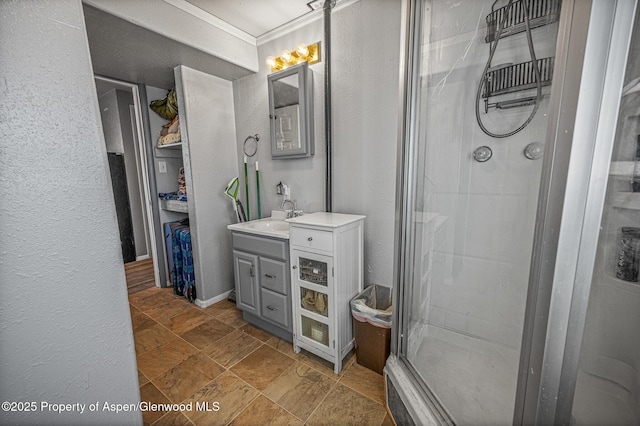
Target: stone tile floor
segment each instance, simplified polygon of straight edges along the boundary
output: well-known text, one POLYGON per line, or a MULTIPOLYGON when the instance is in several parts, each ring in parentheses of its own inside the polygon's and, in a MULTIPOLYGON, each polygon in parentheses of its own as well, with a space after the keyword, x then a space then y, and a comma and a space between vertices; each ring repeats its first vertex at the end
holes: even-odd
POLYGON ((226 300, 204 309, 188 303, 185 299, 174 296, 171 290, 152 287, 129 295, 142 402, 191 404, 193 410, 175 411, 145 411, 142 416, 146 425, 390 425, 394 424, 384 408, 384 384, 382 376, 356 363, 354 357, 347 360, 340 375, 335 375, 331 364, 306 352, 295 354, 291 344, 245 322, 233 303, 226 300), (196 410, 196 403, 200 404, 218 402, 219 411, 196 410))

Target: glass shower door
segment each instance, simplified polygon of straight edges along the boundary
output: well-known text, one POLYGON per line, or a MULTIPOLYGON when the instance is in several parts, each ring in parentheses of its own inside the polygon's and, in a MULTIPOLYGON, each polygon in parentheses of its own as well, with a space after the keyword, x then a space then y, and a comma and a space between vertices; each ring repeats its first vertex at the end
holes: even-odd
POLYGON ((637 53, 640 49, 640 24, 637 9, 636 13, 617 122, 601 223, 590 289, 571 416, 572 423, 578 425, 640 425, 640 323, 640 79, 640 64, 637 53))
POLYGON ((419 63, 414 67, 411 114, 416 118, 410 136, 411 170, 408 209, 408 233, 406 249, 410 264, 406 269, 402 331, 400 354, 454 422, 461 424, 511 424, 513 419, 523 326, 546 126, 549 86, 552 80, 560 1, 530 0, 507 2, 480 1, 456 3, 444 0, 426 1, 422 2, 420 34, 414 37, 419 43, 419 63))

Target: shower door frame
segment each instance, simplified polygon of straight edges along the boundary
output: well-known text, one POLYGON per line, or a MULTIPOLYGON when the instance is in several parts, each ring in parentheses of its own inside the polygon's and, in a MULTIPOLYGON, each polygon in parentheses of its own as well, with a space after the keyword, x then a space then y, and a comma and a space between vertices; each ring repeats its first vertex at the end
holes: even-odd
MULTIPOLYGON (((548 114, 544 159, 539 193, 514 415, 514 424, 568 424, 572 408, 580 349, 606 187, 606 181, 632 28, 636 0, 597 1, 587 0, 563 0, 558 34, 554 75, 548 114)), ((436 422, 447 423, 452 420, 407 359, 408 322, 404 310, 410 306, 404 287, 411 285, 413 241, 409 225, 413 220, 416 131, 419 115, 416 89, 422 30, 422 0, 404 0, 403 5, 403 41, 400 71, 401 82, 399 115, 394 280, 396 307, 393 320, 392 354, 386 369, 391 380, 404 377, 403 384, 407 404, 414 404, 417 396, 428 407, 436 422)), ((420 408, 406 406, 415 415, 420 408)))
MULTIPOLYGON (((543 222, 550 219, 556 241, 552 249, 535 246, 532 262, 532 279, 539 270, 537 280, 530 280, 529 295, 521 357, 518 395, 514 423, 519 424, 570 424, 582 341, 608 179, 609 168, 614 142, 628 52, 632 34, 637 0, 619 0, 615 1, 592 1, 587 15, 582 1, 574 1, 574 20, 571 24, 578 34, 579 45, 583 45, 581 80, 576 87, 578 91, 574 98, 568 97, 569 108, 574 110, 573 131, 568 132, 566 127, 558 127, 556 133, 556 145, 573 144, 576 148, 554 157, 554 163, 560 158, 566 170, 564 180, 554 180, 553 174, 558 168, 552 167, 551 176, 545 176, 543 183, 548 188, 541 188, 540 197, 546 196, 550 205, 556 204, 555 212, 540 217, 540 202, 538 215, 543 221, 542 229, 550 225, 543 222), (565 188, 562 198, 552 199, 553 189, 559 185, 565 188), (553 268, 544 262, 553 262, 553 268)), ((575 46, 570 38, 567 44, 569 58, 575 46)), ((557 105, 568 104, 563 95, 557 105)), ((571 74, 564 72, 565 83, 571 74)))

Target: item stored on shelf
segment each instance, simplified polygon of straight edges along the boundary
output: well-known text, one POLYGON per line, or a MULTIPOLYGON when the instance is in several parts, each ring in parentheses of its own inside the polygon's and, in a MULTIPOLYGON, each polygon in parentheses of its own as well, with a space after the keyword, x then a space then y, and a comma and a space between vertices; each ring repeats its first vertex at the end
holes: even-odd
POLYGON ((162 99, 152 101, 150 104, 151 109, 162 117, 167 120, 172 120, 177 115, 178 111, 177 98, 175 88, 172 88, 168 93, 166 97, 162 99))
POLYGON ((618 260, 616 272, 616 277, 621 280, 633 282, 638 282, 640 265, 640 228, 628 227, 621 227, 622 234, 620 241, 618 256, 618 260))

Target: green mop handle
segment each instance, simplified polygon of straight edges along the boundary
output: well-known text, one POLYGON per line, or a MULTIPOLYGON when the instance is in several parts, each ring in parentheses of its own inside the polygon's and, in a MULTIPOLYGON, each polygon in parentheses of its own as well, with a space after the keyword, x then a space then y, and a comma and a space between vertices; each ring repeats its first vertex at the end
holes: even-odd
POLYGON ((256 161, 256 177, 257 195, 257 199, 258 219, 261 219, 261 208, 260 189, 259 168, 258 161, 256 161))
POLYGON ((251 220, 250 217, 250 210, 249 193, 248 172, 247 160, 247 156, 245 154, 244 159, 244 163, 245 185, 246 204, 247 208, 246 211, 247 221, 251 220))

